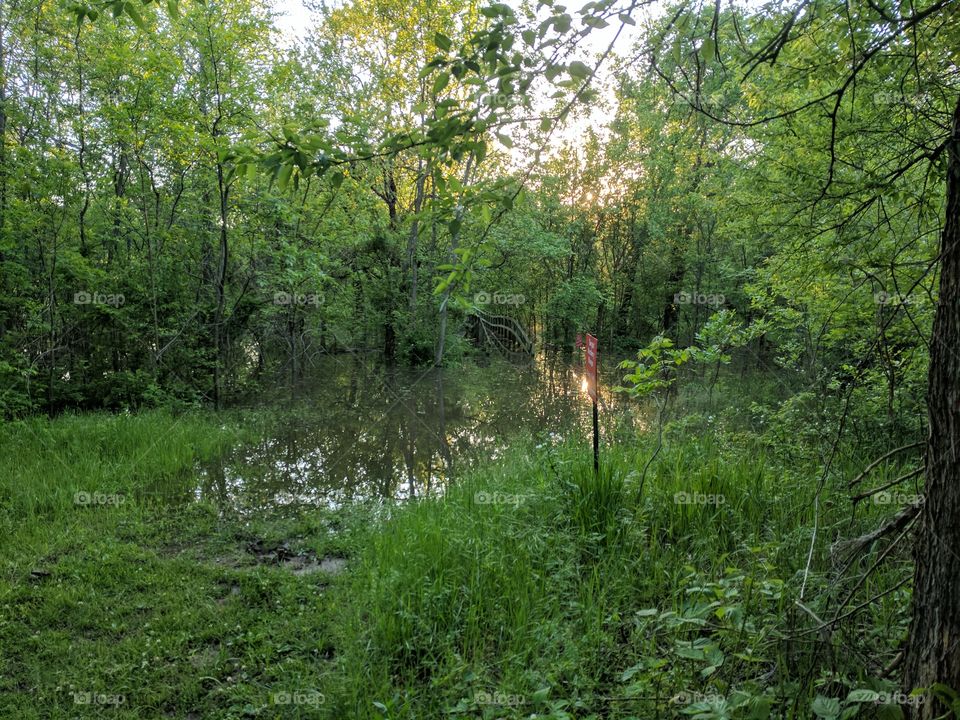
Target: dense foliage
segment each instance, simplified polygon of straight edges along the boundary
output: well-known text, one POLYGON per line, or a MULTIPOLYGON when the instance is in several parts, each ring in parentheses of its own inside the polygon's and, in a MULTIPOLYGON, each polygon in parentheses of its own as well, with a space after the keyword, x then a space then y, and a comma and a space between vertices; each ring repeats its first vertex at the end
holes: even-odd
MULTIPOLYGON (((385 694, 396 684, 436 683, 441 693, 421 700, 378 699, 381 712, 471 712, 465 686, 445 679, 496 652, 515 652, 509 681, 521 686, 538 650, 560 662, 576 623, 524 642, 479 634, 487 622, 535 630, 575 617, 599 654, 578 666, 597 670, 582 692, 655 693, 651 712, 662 710, 655 651, 665 643, 684 647, 726 703, 698 717, 762 717, 792 692, 822 718, 853 717, 862 700, 837 699, 840 688, 876 693, 903 662, 906 686, 960 682, 960 655, 940 640, 960 633, 960 525, 960 394, 960 22, 952 0, 837 2, 778 0, 761 5, 699 1, 597 0, 574 10, 556 3, 365 0, 317 4, 313 28, 295 45, 283 38, 267 0, 34 2, 0 3, 0 412, 10 428, 45 427, 34 415, 94 410, 221 408, 281 377, 297 382, 326 354, 377 352, 388 365, 453 366, 473 352, 478 317, 506 316, 537 336, 541 348, 568 351, 584 330, 599 336, 607 356, 626 355, 623 394, 656 401, 656 440, 633 475, 634 457, 606 476, 537 467, 542 506, 536 520, 502 512, 494 520, 525 562, 471 566, 471 544, 486 526, 458 505, 468 494, 400 516, 387 530, 435 559, 433 588, 405 596, 406 581, 423 569, 377 535, 352 583, 381 589, 357 608, 375 618, 338 615, 349 673, 335 689, 344 709, 364 700, 358 677, 385 694), (579 592, 604 594, 624 613, 665 589, 638 579, 654 567, 678 573, 683 554, 700 551, 686 511, 651 525, 657 494, 683 487, 668 465, 688 467, 704 492, 723 478, 769 473, 763 458, 737 473, 735 460, 763 450, 779 472, 804 469, 770 529, 766 522, 776 484, 757 479, 758 500, 729 524, 701 516, 719 567, 731 553, 767 553, 771 533, 804 523, 797 537, 781 538, 771 568, 794 577, 762 580, 736 564, 707 578, 685 567, 696 596, 642 609, 620 640, 650 644, 642 658, 615 644, 607 619, 558 606, 520 602, 509 611, 538 615, 530 627, 495 602, 510 572, 528 571, 513 587, 530 594, 574 571, 615 573, 604 561, 651 552, 629 585, 576 583, 579 592), (924 476, 924 503, 905 502, 871 535, 857 509, 924 476), (831 635, 854 599, 895 635, 838 642, 831 635), (705 638, 677 627, 706 620, 696 602, 750 594, 705 638), (821 657, 821 648, 881 654, 889 664, 849 678, 850 665, 821 657), (834 576, 826 571, 831 540, 871 562, 855 581, 856 557, 834 576), (687 390, 705 409, 670 426, 666 409, 687 390), (737 373, 765 390, 733 401, 724 380, 737 373), (546 567, 534 551, 567 538, 563 562, 546 567), (786 631, 827 638, 810 653, 795 651, 786 631), (464 548, 423 541, 447 527, 463 532, 464 548), (886 451, 882 479, 849 474, 886 451), (753 651, 775 665, 762 682, 749 677, 753 651), (902 539, 915 528, 913 595, 902 539), (766 614, 775 605, 780 615, 749 629, 743 613, 766 614), (835 502, 852 509, 856 521, 840 530, 835 502), (699 431, 720 443, 697 456, 699 431), (544 518, 573 523, 551 535, 544 518), (621 674, 601 669, 608 650, 621 674), (750 634, 785 633, 778 644, 750 634)), ((9 484, 0 496, 44 513, 58 508, 9 484)), ((947 685, 918 718, 960 706, 947 685)), ((196 449, 169 457, 170 466, 188 466, 196 449)), ((525 469, 503 485, 532 479, 525 469)))
MULTIPOLYGON (((836 103, 835 124, 824 123, 821 98, 844 71, 841 47, 830 72, 808 73, 791 61, 757 69, 739 83, 732 16, 718 16, 718 35, 731 54, 723 65, 688 40, 678 16, 652 21, 634 50, 606 60, 608 92, 593 100, 609 111, 606 127, 587 126, 579 139, 561 129, 600 82, 586 63, 570 59, 573 41, 607 20, 585 13, 580 32, 563 13, 553 18, 554 40, 512 35, 523 22, 502 5, 487 13, 457 3, 358 1, 325 12, 307 42, 284 50, 266 5, 245 1, 226 4, 187 3, 168 16, 145 8, 112 21, 82 22, 58 5, 14 3, 3 9, 3 152, 0 158, 0 212, 3 406, 6 416, 67 407, 130 407, 176 400, 219 402, 270 371, 299 375, 320 352, 371 348, 410 362, 448 361, 464 350, 457 333, 472 308, 516 316, 547 340, 568 347, 577 331, 592 327, 609 343, 641 348, 658 332, 690 345, 717 309, 734 313, 747 324, 765 323, 742 355, 763 367, 781 369, 790 386, 821 394, 856 382, 864 404, 889 431, 916 424, 935 289, 933 263, 942 214, 943 178, 926 163, 948 124, 953 65, 940 63, 935 77, 903 77, 892 45, 836 103), (472 39, 489 40, 500 81, 478 85, 469 61, 441 60, 472 39), (539 62, 558 91, 551 101, 530 74, 539 62), (651 56, 647 50, 655 33, 670 51, 651 56), (743 118, 767 118, 789 108, 787 117, 757 124, 743 118)), ((807 46, 829 46, 832 25, 825 21, 784 51, 806 58, 807 46)), ((739 30, 763 38, 780 19, 760 14, 739 30)))

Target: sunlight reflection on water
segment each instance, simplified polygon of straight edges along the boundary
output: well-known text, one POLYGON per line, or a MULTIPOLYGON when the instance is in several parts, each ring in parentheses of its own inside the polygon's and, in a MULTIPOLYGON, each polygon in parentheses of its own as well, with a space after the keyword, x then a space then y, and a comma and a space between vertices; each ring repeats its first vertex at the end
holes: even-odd
MULTIPOLYGON (((276 410, 277 421, 270 435, 257 443, 235 447, 226 454, 197 466, 198 481, 193 497, 250 509, 304 504, 334 509, 345 504, 385 498, 404 500, 439 494, 453 474, 471 463, 499 458, 519 431, 534 435, 540 443, 554 443, 589 431, 590 403, 580 390, 581 369, 569 357, 540 355, 533 362, 518 366, 501 360, 449 369, 389 368, 360 357, 327 357, 302 384, 277 388, 272 397, 292 397, 276 410)), ((624 404, 607 393, 605 420, 612 421, 615 409, 624 404)))

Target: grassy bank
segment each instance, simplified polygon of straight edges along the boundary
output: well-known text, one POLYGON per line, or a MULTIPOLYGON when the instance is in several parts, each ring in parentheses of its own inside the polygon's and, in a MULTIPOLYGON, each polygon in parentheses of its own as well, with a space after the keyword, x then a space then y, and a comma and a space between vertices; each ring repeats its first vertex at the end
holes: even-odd
POLYGON ((285 690, 314 684, 330 665, 328 573, 296 574, 277 561, 287 553, 321 558, 348 554, 349 532, 331 532, 349 523, 349 517, 299 509, 250 517, 194 498, 195 463, 267 427, 275 419, 196 412, 181 415, 155 412, 127 416, 87 415, 4 427, 0 489, 3 544, 0 584, 0 718, 106 717, 123 718, 294 717, 283 703, 285 690))
MULTIPOLYGON (((898 708, 856 689, 893 690, 880 676, 906 630, 906 559, 899 551, 858 587, 836 576, 828 542, 873 528, 890 509, 873 505, 854 517, 831 488, 861 465, 856 457, 838 464, 814 515, 815 469, 778 455, 753 436, 724 434, 693 418, 674 428, 640 490, 641 473, 652 449, 643 443, 605 450, 602 476, 594 478, 585 448, 521 441, 499 462, 474 468, 441 498, 376 508, 293 508, 250 516, 194 497, 196 461, 265 431, 272 419, 199 413, 69 417, 4 427, 0 491, 3 546, 0 593, 0 717, 353 718, 499 717, 720 718, 897 716, 898 708), (287 557, 346 558, 346 572, 298 572, 287 557), (820 618, 847 611, 878 595, 836 629, 810 632, 820 618), (810 529, 816 524, 820 536, 808 565, 810 529), (840 602, 852 589, 856 598, 841 609, 840 602)), ((881 548, 860 558, 866 569, 881 548)))
MULTIPOLYGON (((898 706, 875 702, 894 687, 877 679, 905 631, 906 593, 893 591, 862 610, 842 632, 811 634, 810 612, 829 619, 842 588, 829 569, 832 561, 818 544, 807 573, 813 485, 802 467, 785 470, 759 446, 725 446, 712 437, 687 434, 669 442, 639 495, 639 473, 648 451, 607 450, 598 480, 580 449, 519 448, 509 463, 467 477, 442 500, 406 507, 369 539, 342 591, 354 601, 336 609, 341 684, 327 690, 333 716, 367 717, 372 703, 390 717, 594 717, 639 718, 695 716, 699 718, 834 717, 900 716, 898 706)), ((819 526, 825 534, 876 524, 877 513, 850 524, 846 508, 820 509, 819 526)), ((905 567, 894 568, 870 578, 866 595, 893 588, 905 567)))

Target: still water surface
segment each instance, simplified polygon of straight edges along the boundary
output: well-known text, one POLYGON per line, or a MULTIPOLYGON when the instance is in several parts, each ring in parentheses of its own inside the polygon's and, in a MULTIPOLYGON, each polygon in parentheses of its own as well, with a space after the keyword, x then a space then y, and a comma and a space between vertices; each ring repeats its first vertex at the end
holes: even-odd
MULTIPOLYGON (((366 356, 326 356, 303 383, 278 387, 247 405, 273 405, 278 421, 263 441, 238 446, 197 468, 199 480, 195 496, 248 509, 304 504, 338 505, 377 498, 409 499, 442 492, 444 484, 470 463, 497 458, 519 433, 536 436, 543 443, 569 438, 588 438, 591 424, 589 400, 581 390, 583 368, 577 356, 539 355, 533 361, 518 365, 498 358, 457 368, 417 368, 387 367, 366 356)), ((615 418, 621 419, 626 404, 604 391, 603 431, 612 432, 615 418)), ((620 374, 610 362, 600 386, 612 387, 620 374)))

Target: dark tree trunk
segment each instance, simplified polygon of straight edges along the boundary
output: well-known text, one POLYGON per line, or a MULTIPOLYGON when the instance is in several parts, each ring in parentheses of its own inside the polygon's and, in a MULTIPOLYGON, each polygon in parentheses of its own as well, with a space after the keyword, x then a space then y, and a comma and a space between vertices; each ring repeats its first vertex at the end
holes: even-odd
POLYGON ((409 308, 411 315, 411 322, 417 322, 416 311, 417 307, 418 273, 417 247, 419 235, 419 214, 422 208, 424 197, 424 191, 427 174, 424 170, 424 164, 422 158, 418 163, 418 170, 413 210, 413 218, 410 233, 408 237, 406 261, 407 265, 408 279, 410 284, 409 295, 409 308))
POLYGON ((218 268, 215 282, 216 298, 214 329, 215 350, 214 369, 214 385, 213 390, 215 409, 220 410, 223 406, 225 355, 225 335, 224 331, 225 311, 225 287, 228 259, 228 187, 226 183, 223 164, 218 164, 217 169, 220 226, 219 231, 219 257, 218 268))
POLYGON ((677 296, 681 291, 681 283, 685 274, 685 270, 682 257, 679 251, 675 251, 672 258, 673 268, 667 282, 662 319, 662 334, 667 337, 676 340, 676 329, 679 318, 679 309, 677 303, 677 296))
MULTIPOLYGON (((931 344, 927 402, 930 428, 926 456, 926 493, 914 550, 915 565, 911 623, 905 658, 905 684, 907 688, 929 687, 936 682, 943 683, 956 690, 960 689, 960 453, 960 305, 960 102, 958 98, 948 150, 946 218, 940 248, 940 285, 931 344)), ((929 696, 913 713, 913 717, 927 720, 943 713, 929 696)))
POLYGON ((386 283, 387 299, 384 315, 383 338, 383 350, 385 359, 388 364, 392 364, 395 360, 396 354, 396 330, 394 324, 394 289, 391 283, 392 267, 393 267, 392 244, 398 229, 398 190, 392 162, 385 171, 383 200, 387 204, 389 221, 388 225, 390 232, 388 237, 384 239, 386 261, 384 267, 384 278, 386 283))

